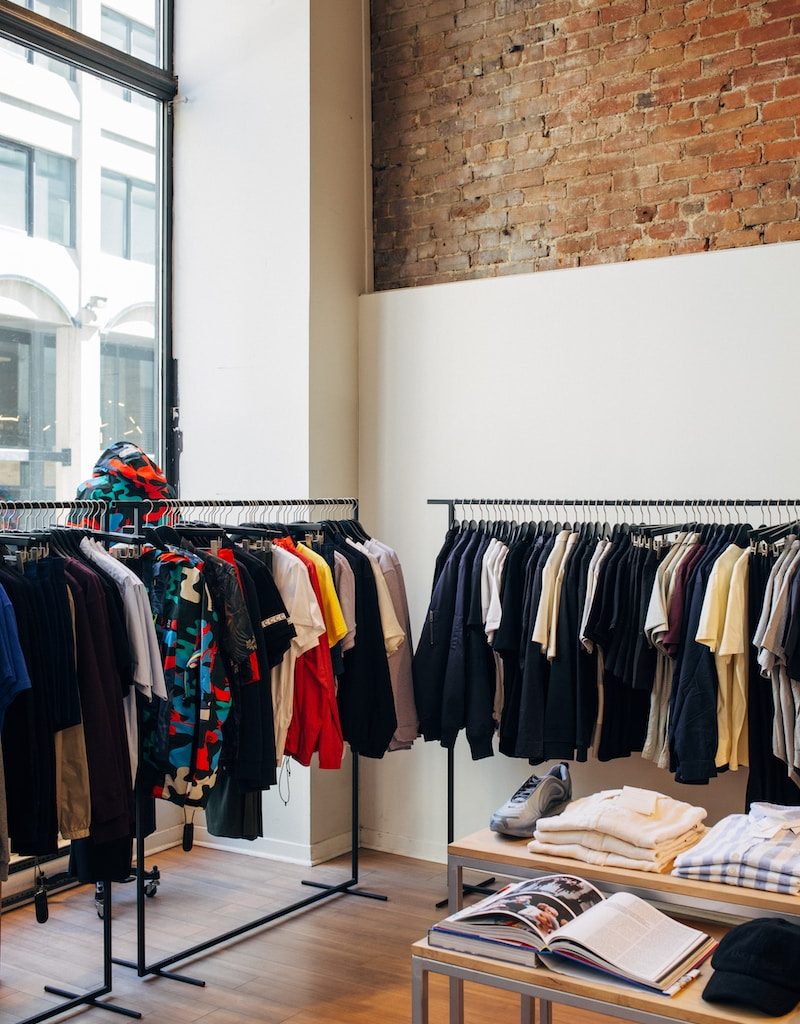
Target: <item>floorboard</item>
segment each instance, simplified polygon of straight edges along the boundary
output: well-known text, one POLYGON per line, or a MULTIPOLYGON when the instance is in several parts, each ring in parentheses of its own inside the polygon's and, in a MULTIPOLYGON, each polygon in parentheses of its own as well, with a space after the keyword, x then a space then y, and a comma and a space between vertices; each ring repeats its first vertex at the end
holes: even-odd
MULTIPOLYGON (((138 979, 133 972, 115 966, 113 1002, 140 1010, 149 1024, 406 1024, 410 1019, 410 947, 442 913, 434 905, 445 893, 445 869, 441 865, 363 850, 360 877, 362 887, 389 895, 388 903, 337 895, 175 967, 179 972, 206 979, 206 988, 189 987, 163 978, 138 979)), ((147 900, 148 957, 152 961, 313 893, 299 882, 306 877, 334 883, 349 876, 349 856, 311 869, 197 847, 188 854, 177 848, 154 857, 163 875, 158 896, 147 900)), ((49 923, 37 925, 31 906, 7 912, 2 919, 0 954, 0 1024, 13 1024, 57 1002, 42 990, 47 982, 84 990, 100 983, 102 926, 96 915, 92 887, 81 887, 51 898, 49 923)), ((486 1024, 517 1019, 518 1002, 512 995, 470 985, 466 986, 466 1024, 486 1024)), ((114 955, 135 956, 135 886, 114 886, 114 955)), ((447 985, 445 979, 431 977, 431 1024, 447 1024, 447 985)), ((554 1024, 600 1024, 612 1018, 554 1006, 554 1024)), ((123 1019, 93 1008, 58 1019, 101 1023, 123 1019)))

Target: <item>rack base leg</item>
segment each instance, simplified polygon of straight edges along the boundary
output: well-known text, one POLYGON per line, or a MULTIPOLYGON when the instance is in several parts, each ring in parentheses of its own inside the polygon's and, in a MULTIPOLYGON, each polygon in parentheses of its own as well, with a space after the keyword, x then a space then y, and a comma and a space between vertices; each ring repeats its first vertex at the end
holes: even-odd
MULTIPOLYGON (((102 1002, 99 1001, 99 996, 87 996, 85 1000, 85 1005, 89 1005, 124 1016, 135 1019, 141 1019, 142 1015, 140 1012, 110 1003, 102 1002)), ((70 992, 53 986, 44 986, 44 991, 50 994, 58 995, 67 999, 77 999, 81 998, 79 993, 70 992)))
MULTIPOLYGON (((303 880, 300 884, 324 890, 334 890, 340 891, 345 895, 355 896, 380 901, 388 901, 388 896, 360 889, 349 887, 342 889, 341 885, 335 885, 308 880, 303 880)), ((355 886, 355 881, 351 884, 355 886)))
MULTIPOLYGON (((163 969, 149 969, 145 967, 144 971, 141 974, 142 977, 151 976, 155 976, 167 978, 198 987, 206 987, 206 981, 163 969)), ((138 971, 138 965, 136 962, 115 958, 111 961, 117 965, 126 967, 138 971)))
MULTIPOLYGON (((494 894, 496 890, 488 888, 496 882, 494 875, 477 884, 464 883, 462 886, 462 892, 464 896, 474 894, 489 895, 494 894)), ((436 903, 436 908, 439 909, 447 907, 449 903, 449 898, 446 898, 436 903)))

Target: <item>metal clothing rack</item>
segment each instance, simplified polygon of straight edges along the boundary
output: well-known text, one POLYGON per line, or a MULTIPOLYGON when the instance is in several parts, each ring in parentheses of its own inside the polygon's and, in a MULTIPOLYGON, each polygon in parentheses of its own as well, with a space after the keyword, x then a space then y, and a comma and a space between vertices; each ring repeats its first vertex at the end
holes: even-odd
MULTIPOLYGON (((47 985, 44 990, 65 997, 68 1001, 40 1014, 22 1020, 17 1024, 37 1024, 81 1006, 95 1006, 137 1019, 141 1018, 141 1013, 98 1000, 112 992, 112 965, 116 964, 135 969, 139 977, 154 976, 165 977, 204 987, 205 981, 166 970, 170 965, 197 955, 288 915, 336 895, 349 895, 386 902, 388 896, 356 888, 359 884, 359 755, 351 751, 352 763, 351 796, 351 860, 350 877, 334 885, 304 879, 301 884, 319 889, 318 893, 278 909, 245 924, 149 964, 146 955, 145 889, 148 881, 145 858, 141 796, 136 800, 136 896, 137 954, 135 962, 113 958, 111 935, 112 905, 111 884, 104 885, 102 896, 103 946, 103 985, 85 994, 77 994, 47 985)), ((358 518, 358 498, 316 498, 312 499, 252 499, 248 500, 206 499, 159 499, 140 501, 104 501, 96 499, 81 499, 73 501, 0 501, 0 544, 4 529, 43 528, 50 524, 47 519, 60 514, 95 517, 107 524, 109 515, 115 512, 130 515, 138 534, 142 513, 179 511, 191 509, 201 510, 203 514, 221 509, 249 510, 252 517, 258 517, 260 509, 289 511, 322 510, 322 518, 358 518), (346 511, 348 515, 338 515, 338 511, 346 511)))
MULTIPOLYGON (((147 881, 145 858, 141 793, 136 796, 136 917, 137 951, 135 961, 113 958, 113 963, 136 970, 138 977, 155 976, 203 987, 206 981, 168 970, 172 965, 200 954, 337 894, 386 901, 388 896, 357 888, 359 881, 359 755, 351 751, 352 766, 351 789, 351 862, 350 877, 334 885, 304 879, 301 884, 319 889, 318 893, 297 901, 154 962, 147 963, 145 893, 147 881)), ((110 513, 119 512, 131 517, 138 533, 141 512, 197 509, 212 513, 220 509, 250 510, 252 517, 258 517, 259 509, 279 509, 283 512, 302 510, 323 510, 322 518, 358 519, 358 498, 309 498, 303 499, 228 500, 224 499, 157 499, 153 501, 132 502, 114 501, 106 503, 110 513), (347 515, 330 515, 337 510, 345 511, 347 515)))
POLYGON ((134 1019, 141 1019, 141 1012, 107 1002, 100 1002, 101 997, 111 994, 113 989, 112 926, 112 905, 111 884, 104 884, 103 898, 103 984, 88 992, 80 994, 49 985, 44 985, 44 991, 63 997, 66 1001, 48 1010, 21 1020, 18 1024, 37 1024, 83 1006, 101 1009, 134 1019))
MULTIPOLYGON (((427 500, 428 505, 446 506, 448 511, 448 530, 456 523, 456 508, 478 510, 488 518, 494 513, 512 509, 522 512, 528 509, 545 510, 546 516, 551 508, 555 513, 560 509, 578 511, 585 519, 585 512, 612 509, 623 512, 640 508, 661 508, 675 516, 679 510, 691 510, 693 518, 700 519, 720 509, 753 508, 787 510, 800 509, 800 499, 739 499, 689 498, 685 499, 599 498, 446 498, 427 500)), ((455 770, 454 745, 447 749, 447 829, 448 845, 455 840, 455 770)), ((464 894, 489 894, 495 891, 488 887, 495 881, 493 876, 476 885, 463 884, 464 894)), ((449 904, 446 898, 436 905, 440 908, 449 904)), ((495 520, 509 517, 497 514, 495 520)))
MULTIPOLYGON (((46 984, 43 991, 63 997, 66 1001, 40 1013, 22 1019, 18 1024, 37 1024, 81 1007, 94 1007, 135 1019, 141 1019, 142 1013, 101 1000, 105 996, 112 994, 113 987, 112 926, 112 884, 104 884, 103 895, 103 950, 102 954, 103 980, 101 985, 85 993, 77 993, 46 984)), ((74 511, 86 508, 86 502, 66 502, 0 501, 0 544, 4 528, 16 528, 17 523, 11 521, 17 514, 27 515, 28 519, 39 519, 42 512, 74 511)))

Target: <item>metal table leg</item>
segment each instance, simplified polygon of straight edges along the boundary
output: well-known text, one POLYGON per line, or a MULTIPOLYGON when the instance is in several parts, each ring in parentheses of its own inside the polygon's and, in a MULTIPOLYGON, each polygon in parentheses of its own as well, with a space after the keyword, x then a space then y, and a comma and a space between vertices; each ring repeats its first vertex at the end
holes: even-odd
POLYGON ((463 1024, 464 1018, 464 983, 462 979, 454 977, 450 977, 449 982, 450 995, 449 996, 449 1024, 463 1024))
POLYGON ((454 863, 451 858, 448 862, 448 901, 447 905, 449 914, 452 914, 463 908, 464 885, 463 887, 463 869, 460 864, 454 863))
POLYGON ((520 1024, 535 1024, 535 1000, 531 997, 524 994, 520 996, 520 1024))
POLYGON ((428 1024, 429 1018, 429 973, 424 962, 420 958, 412 957, 412 1024, 428 1024))

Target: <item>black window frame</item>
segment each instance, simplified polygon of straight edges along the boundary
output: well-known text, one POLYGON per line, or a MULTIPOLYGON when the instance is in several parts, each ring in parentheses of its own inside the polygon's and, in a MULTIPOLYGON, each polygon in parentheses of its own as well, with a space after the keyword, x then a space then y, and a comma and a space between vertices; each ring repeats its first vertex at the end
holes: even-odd
POLYGON ((26 155, 26 186, 25 206, 26 234, 30 237, 37 237, 71 249, 76 247, 76 162, 73 158, 38 147, 30 146, 15 140, 0 136, 0 146, 7 149, 13 149, 26 155), (70 169, 70 180, 69 184, 70 222, 69 240, 65 242, 56 242, 47 235, 36 233, 35 214, 36 159, 38 154, 52 156, 65 161, 70 169))
POLYGON ((173 102, 179 89, 174 72, 174 0, 161 0, 161 16, 157 40, 158 65, 151 64, 32 11, 8 0, 0 0, 0 37, 55 58, 102 79, 143 94, 159 102, 161 157, 156 184, 159 202, 157 206, 161 228, 159 333, 161 341, 162 402, 160 412, 160 433, 163 449, 163 467, 170 482, 177 488, 179 473, 178 461, 182 442, 179 420, 177 385, 177 367, 172 348, 172 262, 173 154, 173 102))

